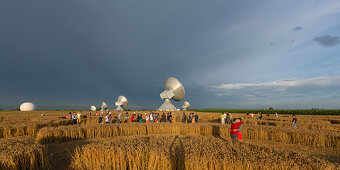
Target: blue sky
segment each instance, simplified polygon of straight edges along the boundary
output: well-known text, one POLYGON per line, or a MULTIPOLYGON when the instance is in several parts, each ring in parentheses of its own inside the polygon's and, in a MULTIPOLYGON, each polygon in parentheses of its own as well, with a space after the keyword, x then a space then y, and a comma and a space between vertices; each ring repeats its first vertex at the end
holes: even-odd
MULTIPOLYGON (((307 108, 340 108, 340 1, 290 1, 202 1, 198 0, 186 1, 177 0, 167 1, 146 0, 142 1, 111 1, 63 0, 55 1, 35 0, 29 1, 1 0, 0 8, 0 105, 18 105, 25 101, 31 101, 40 106, 79 106, 100 105, 104 100, 112 107, 118 95, 125 95, 129 100, 130 108, 158 108, 162 102, 159 95, 163 90, 164 82, 169 75, 178 78, 186 88, 186 98, 193 108, 264 108, 269 106, 284 109, 307 108)), ((178 107, 182 105, 182 101, 173 103, 178 107)))

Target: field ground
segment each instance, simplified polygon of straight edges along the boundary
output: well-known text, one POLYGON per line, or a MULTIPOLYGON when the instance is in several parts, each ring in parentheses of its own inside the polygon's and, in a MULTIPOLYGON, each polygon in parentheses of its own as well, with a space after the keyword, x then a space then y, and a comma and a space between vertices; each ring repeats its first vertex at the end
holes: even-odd
MULTIPOLYGON (((277 118, 272 115, 268 118, 265 114, 262 120, 257 120, 240 113, 233 113, 232 116, 242 118, 245 124, 243 130, 243 142, 231 141, 229 131, 230 125, 220 125, 219 120, 220 113, 198 112, 199 118, 198 123, 188 124, 180 122, 183 112, 175 112, 172 123, 132 123, 128 120, 120 124, 115 123, 118 113, 113 113, 112 124, 98 124, 98 118, 93 112, 91 117, 86 116, 88 112, 83 112, 82 125, 72 125, 72 121, 65 118, 68 111, 44 111, 45 116, 41 116, 42 111, 30 112, 0 111, 0 169, 340 169, 340 116, 330 115, 297 115, 298 123, 297 129, 291 127, 291 115, 281 115, 277 118)), ((149 111, 139 111, 144 114, 149 111)), ((129 111, 130 117, 133 112, 129 111)))

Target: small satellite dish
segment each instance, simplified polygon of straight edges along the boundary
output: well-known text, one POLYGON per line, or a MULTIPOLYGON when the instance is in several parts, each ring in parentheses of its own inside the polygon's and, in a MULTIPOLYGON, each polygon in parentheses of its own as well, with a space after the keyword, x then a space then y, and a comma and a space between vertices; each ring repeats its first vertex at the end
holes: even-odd
POLYGON ((91 106, 91 111, 96 111, 96 107, 95 106, 91 106))
POLYGON ((116 111, 124 111, 123 108, 126 108, 128 105, 128 101, 126 97, 124 96, 119 96, 116 102, 115 103, 116 107, 117 105, 116 111))
POLYGON ((170 99, 172 99, 176 101, 180 101, 184 99, 185 95, 185 91, 184 87, 181 83, 180 81, 175 78, 171 77, 169 77, 165 82, 165 91, 163 91, 160 95, 161 99, 165 101, 164 102, 160 107, 158 110, 161 111, 175 111, 177 110, 175 106, 171 103, 170 99))
POLYGON ((185 101, 182 107, 182 110, 188 110, 186 109, 190 108, 190 103, 187 101, 185 101))
POLYGON ((102 102, 101 111, 104 111, 108 110, 108 106, 104 101, 102 102))
POLYGON ((36 107, 33 103, 29 102, 24 102, 26 103, 21 104, 20 109, 20 111, 33 111, 37 108, 36 107))

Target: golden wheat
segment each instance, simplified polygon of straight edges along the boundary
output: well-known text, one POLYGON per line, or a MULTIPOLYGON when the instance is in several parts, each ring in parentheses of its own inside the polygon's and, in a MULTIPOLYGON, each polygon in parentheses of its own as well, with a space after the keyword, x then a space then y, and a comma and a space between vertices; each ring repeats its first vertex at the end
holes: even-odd
POLYGON ((48 169, 50 168, 49 159, 48 161, 46 150, 44 146, 37 144, 34 143, 31 139, 27 138, 20 137, 18 138, 0 139, 0 169, 48 169))
POLYGON ((258 146, 239 143, 232 144, 228 141, 219 138, 201 137, 192 137, 188 136, 184 137, 172 136, 151 136, 138 138, 130 137, 124 137, 96 142, 77 148, 72 160, 71 168, 74 169, 250 169, 302 169, 334 169, 338 166, 314 157, 310 158, 295 152, 289 152, 279 151, 258 146))

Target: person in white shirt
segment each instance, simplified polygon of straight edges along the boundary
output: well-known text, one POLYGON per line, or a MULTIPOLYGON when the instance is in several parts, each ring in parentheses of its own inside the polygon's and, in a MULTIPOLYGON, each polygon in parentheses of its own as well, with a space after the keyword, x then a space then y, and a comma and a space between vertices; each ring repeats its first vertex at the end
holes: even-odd
POLYGON ((108 113, 105 117, 105 121, 107 124, 111 123, 110 120, 108 113))
POLYGON ((150 117, 150 123, 153 123, 154 117, 153 118, 153 113, 149 115, 150 117))

